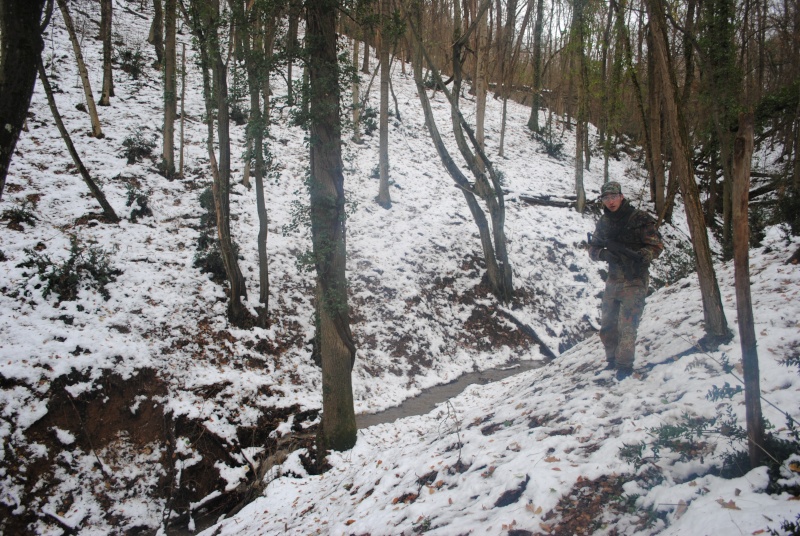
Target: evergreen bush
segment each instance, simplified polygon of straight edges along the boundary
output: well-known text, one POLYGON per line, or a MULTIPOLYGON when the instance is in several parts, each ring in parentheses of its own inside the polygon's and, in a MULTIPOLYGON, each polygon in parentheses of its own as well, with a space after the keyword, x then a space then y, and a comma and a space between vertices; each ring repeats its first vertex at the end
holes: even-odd
POLYGON ((68 258, 60 263, 54 261, 47 255, 41 254, 31 249, 24 250, 29 258, 16 266, 23 268, 36 270, 32 273, 23 272, 23 276, 29 280, 37 275, 42 284, 36 284, 34 288, 42 290, 42 297, 46 298, 52 293, 56 294, 58 301, 74 301, 77 297, 82 284, 94 289, 106 300, 111 298, 106 286, 114 281, 122 272, 111 267, 108 254, 102 249, 94 246, 84 247, 74 235, 70 237, 71 246, 68 258))

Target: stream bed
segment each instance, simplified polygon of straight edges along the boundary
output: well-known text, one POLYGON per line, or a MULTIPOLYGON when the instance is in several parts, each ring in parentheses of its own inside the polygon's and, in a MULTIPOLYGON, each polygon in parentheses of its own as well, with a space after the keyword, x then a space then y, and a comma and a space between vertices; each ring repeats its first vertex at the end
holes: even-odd
POLYGON ((356 415, 356 422, 359 429, 379 424, 389 423, 404 417, 427 414, 439 404, 458 395, 471 385, 476 384, 482 385, 504 379, 512 375, 542 367, 548 362, 541 360, 524 360, 514 364, 478 372, 473 372, 465 374, 450 383, 439 385, 426 389, 416 397, 408 399, 398 406, 392 407, 377 413, 356 415))

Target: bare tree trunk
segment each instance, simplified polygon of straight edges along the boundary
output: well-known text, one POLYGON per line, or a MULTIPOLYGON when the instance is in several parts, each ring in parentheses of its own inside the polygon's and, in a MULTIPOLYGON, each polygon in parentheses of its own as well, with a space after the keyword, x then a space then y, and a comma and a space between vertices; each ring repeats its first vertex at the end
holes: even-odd
POLYGON ((0 129, 0 201, 4 190, 6 179, 19 135, 23 127, 35 85, 38 64, 43 45, 41 34, 40 22, 45 0, 0 0, 0 89, 0 124, 5 127, 0 129))
POLYGON ((310 87, 310 182, 312 239, 317 275, 317 306, 322 374, 323 411, 321 429, 317 438, 321 457, 327 449, 348 450, 356 444, 357 432, 353 401, 351 371, 354 363, 356 351, 350 328, 345 266, 346 262, 346 234, 343 166, 341 156, 339 93, 335 24, 338 0, 316 0, 306 5, 306 39, 308 47, 308 67, 310 87))
POLYGON ((110 106, 110 97, 114 97, 112 58, 112 19, 113 9, 112 0, 100 0, 101 10, 100 36, 103 44, 103 82, 101 98, 98 104, 101 106, 110 106))
POLYGON ((164 52, 163 29, 163 13, 162 0, 153 0, 154 10, 154 17, 152 22, 148 39, 148 42, 154 46, 156 56, 156 60, 153 66, 156 70, 161 70, 163 64, 164 52))
POLYGON ((531 110, 531 114, 527 124, 528 128, 535 133, 540 132, 538 116, 541 105, 542 73, 542 48, 543 18, 543 0, 536 0, 537 4, 536 11, 536 21, 534 25, 534 33, 533 56, 532 62, 533 64, 533 96, 531 110))
POLYGON ((265 48, 264 33, 270 35, 273 31, 275 14, 270 12, 263 14, 257 4, 251 10, 249 20, 245 20, 245 14, 237 2, 235 12, 242 22, 242 28, 248 29, 243 36, 244 42, 244 59, 247 72, 250 101, 249 127, 247 131, 249 144, 252 148, 252 155, 247 160, 254 160, 255 164, 253 171, 255 180, 257 213, 259 221, 259 229, 257 241, 259 264, 259 299, 258 324, 263 327, 268 326, 269 296, 270 291, 267 247, 268 233, 268 215, 265 202, 265 190, 264 179, 267 169, 263 147, 264 136, 268 134, 270 118, 267 112, 268 104, 264 102, 264 113, 261 106, 262 82, 270 74, 264 64, 268 65, 272 52, 272 42, 265 48), (260 31, 263 24, 269 25, 267 32, 260 31), (261 61, 262 51, 267 54, 266 62, 261 61))
MULTIPOLYGON (((485 132, 484 134, 486 103, 488 85, 487 80, 487 68, 489 51, 489 47, 487 35, 488 30, 487 21, 487 15, 485 11, 477 22, 476 35, 476 76, 475 80, 476 106, 476 138, 482 150, 485 148, 484 142, 485 132)), ((478 166, 481 171, 485 170, 485 166, 482 160, 478 157, 478 166)))
POLYGON ((44 89, 53 118, 71 157, 82 178, 95 198, 102 208, 107 219, 115 223, 120 221, 114 210, 108 202, 104 194, 91 177, 82 162, 73 144, 59 112, 57 108, 52 89, 46 75, 45 69, 40 56, 36 61, 37 70, 44 89))
POLYGON ((182 179, 184 176, 184 151, 185 139, 184 135, 185 125, 185 112, 186 78, 186 46, 183 42, 182 47, 181 90, 181 101, 180 124, 180 149, 179 170, 178 174, 182 179))
MULTIPOLYGON (((456 27, 453 43, 453 93, 448 91, 432 59, 424 50, 421 37, 421 6, 415 2, 412 7, 411 25, 415 41, 414 76, 427 127, 435 147, 446 169, 463 193, 478 229, 492 293, 502 302, 510 300, 513 295, 513 273, 508 257, 504 228, 505 214, 503 191, 498 176, 460 112, 457 96, 460 92, 461 82, 460 66, 462 50, 476 24, 471 25, 464 34, 456 27), (422 78, 422 59, 424 55, 435 82, 451 103, 451 120, 455 139, 463 158, 476 180, 475 185, 471 185, 451 156, 444 144, 435 123, 422 78), (476 195, 485 201, 490 213, 492 223, 491 230, 486 216, 476 199, 476 195), (472 154, 464 138, 464 131, 468 134, 471 144, 477 155, 472 154), (477 167, 479 159, 485 164, 486 174, 477 167)), ((490 0, 485 0, 476 17, 478 21, 490 4, 490 0)))
POLYGON ((165 64, 164 87, 164 114, 162 160, 161 164, 164 175, 169 179, 175 178, 174 140, 174 129, 177 112, 177 66, 176 43, 176 21, 177 9, 176 0, 165 0, 165 64))
POLYGON ((735 139, 733 168, 734 173, 733 190, 733 237, 735 280, 738 320, 745 387, 745 399, 749 454, 751 468, 759 466, 763 462, 764 425, 760 401, 760 378, 756 337, 750 288, 748 202, 750 182, 750 172, 753 149, 753 113, 739 115, 739 128, 735 139))
POLYGON ((62 14, 70 39, 76 59, 78 69, 82 83, 92 126, 92 136, 99 139, 104 138, 98 115, 94 100, 86 66, 82 54, 71 16, 67 5, 66 0, 57 0, 58 5, 62 14))
POLYGON ((389 190, 388 119, 390 72, 390 37, 387 33, 389 10, 388 0, 381 0, 380 4, 381 22, 380 32, 378 36, 379 57, 381 73, 380 82, 379 128, 379 191, 376 201, 383 208, 391 208, 391 198, 389 190))
POLYGON ((653 30, 653 39, 655 46, 655 56, 661 72, 666 74, 663 81, 665 106, 665 113, 669 122, 673 149, 674 164, 680 182, 691 236, 696 258, 698 276, 703 304, 706 335, 705 339, 710 346, 714 346, 720 342, 729 340, 731 336, 725 316, 712 259, 697 185, 694 178, 688 134, 682 112, 678 107, 677 84, 675 80, 675 74, 670 65, 664 19, 663 6, 658 0, 646 0, 648 14, 653 30))
MULTIPOLYGON (((354 73, 351 90, 352 96, 352 111, 353 133, 352 141, 355 143, 361 143, 360 126, 360 79, 359 75, 354 73)), ((359 57, 359 48, 360 42, 357 38, 353 40, 353 50, 352 57, 353 65, 357 65, 359 57)))
POLYGON ((649 139, 651 146, 649 153, 651 160, 651 199, 655 204, 656 213, 660 213, 664 208, 665 184, 664 165, 662 157, 662 135, 661 120, 662 98, 662 84, 661 79, 663 75, 658 68, 658 62, 652 61, 648 63, 648 71, 651 77, 648 85, 649 107, 649 125, 643 126, 650 129, 650 135, 649 139))
MULTIPOLYGON (((288 87, 287 88, 287 101, 289 105, 294 105, 295 101, 293 86, 293 71, 294 63, 297 53, 298 27, 301 7, 298 0, 291 0, 289 7, 289 16, 287 38, 288 57, 287 72, 288 87)), ((358 62, 355 60, 354 65, 358 62)))
POLYGON ((230 232, 230 204, 229 200, 230 180, 230 147, 227 81, 227 69, 222 60, 217 34, 219 22, 217 18, 219 7, 217 0, 205 0, 192 5, 191 25, 196 37, 200 43, 201 69, 203 76, 203 89, 207 123, 207 146, 213 179, 212 188, 214 199, 219 247, 229 285, 228 319, 231 323, 240 327, 249 327, 253 321, 242 301, 247 295, 245 281, 239 267, 230 232), (215 115, 217 119, 219 139, 219 161, 216 156, 214 145, 214 121, 215 115), (209 69, 213 73, 209 77, 209 69))
POLYGON ((575 44, 574 49, 575 50, 573 59, 577 65, 578 89, 578 108, 576 118, 577 127, 576 132, 575 188, 577 197, 576 210, 583 213, 586 203, 586 196, 583 179, 584 153, 585 136, 587 131, 588 111, 588 69, 584 52, 585 36, 585 25, 584 14, 585 0, 575 0, 573 6, 572 38, 575 44))

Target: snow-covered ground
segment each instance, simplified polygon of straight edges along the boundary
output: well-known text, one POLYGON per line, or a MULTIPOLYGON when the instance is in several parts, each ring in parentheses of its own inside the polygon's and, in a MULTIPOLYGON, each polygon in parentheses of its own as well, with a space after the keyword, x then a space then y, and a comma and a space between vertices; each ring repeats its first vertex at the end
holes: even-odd
MULTIPOLYGON (((202 212, 198 197, 210 183, 200 76, 189 49, 186 106, 186 178, 170 182, 157 174, 154 159, 127 165, 122 141, 136 133, 159 140, 161 87, 146 38, 149 25, 137 1, 115 0, 117 49, 141 49, 149 65, 139 81, 116 69, 113 105, 99 109, 105 139, 91 138, 71 49, 57 12, 48 31, 44 56, 62 114, 85 164, 123 220, 118 226, 104 223, 62 144, 39 83, 0 206, 0 214, 25 207, 37 220, 0 232, 0 425, 1 531, 23 518, 28 531, 39 534, 154 532, 178 510, 189 527, 224 494, 253 481, 251 469, 281 446, 304 446, 301 437, 321 405, 319 370, 311 360, 313 277, 296 262, 311 244, 299 214, 306 204, 307 148, 302 130, 287 126, 288 110, 276 101, 270 143, 277 168, 265 187, 269 215, 270 329, 240 330, 225 321, 225 290, 193 266, 202 212), (68 259, 72 236, 82 247, 102 249, 119 275, 107 287, 109 299, 85 285, 74 302, 42 297, 41 280, 20 264, 46 254, 56 264, 68 259), (128 192, 146 193, 153 216, 131 221, 128 192), (198 484, 200 468, 222 485, 212 493, 198 484)), ((432 413, 362 430, 354 450, 329 456, 330 472, 308 476, 299 449, 269 471, 262 495, 208 534, 351 534, 573 533, 755 533, 794 517, 800 507, 788 494, 765 494, 767 475, 763 467, 732 481, 709 475, 731 448, 726 438, 711 434, 697 438, 685 461, 673 450, 645 448, 641 467, 619 453, 625 446, 653 442, 653 429, 726 411, 724 402, 705 399, 712 386, 738 385, 724 365, 739 363, 738 338, 710 355, 692 348, 702 334, 700 295, 694 274, 651 295, 640 330, 636 377, 618 383, 602 373, 602 348, 591 332, 598 322, 603 267, 589 261, 583 246, 597 216, 523 203, 521 195, 574 195, 573 132, 563 131, 564 158, 549 158, 525 128, 530 109, 510 103, 504 157, 494 159, 505 180, 509 250, 518 298, 503 309, 531 328, 560 358, 540 369, 485 386, 474 386, 432 413)), ((480 241, 463 197, 446 174, 425 130, 413 80, 395 65, 392 81, 401 114, 390 121, 391 210, 376 205, 377 132, 345 147, 345 185, 351 210, 348 222, 348 275, 357 358, 353 377, 357 413, 376 412, 470 371, 543 357, 538 347, 511 323, 481 284, 480 241)), ((800 271, 782 263, 794 249, 779 228, 770 228, 765 247, 752 251, 752 277, 764 399, 797 418, 798 373, 780 362, 798 355, 800 271)), ((255 192, 241 184, 244 127, 234 127, 232 226, 253 307, 258 306, 255 192)), ((76 16, 96 95, 102 82, 97 5, 78 1, 76 16)), ((610 162, 610 172, 637 206, 650 210, 641 166, 622 153, 610 162)), ((661 280, 675 277, 675 260, 686 259, 686 227, 679 205, 675 225, 662 228, 672 258, 661 258, 652 273, 661 280)), ((736 330, 732 266, 719 264, 718 273, 729 323, 736 330)), ((497 155, 501 102, 488 99, 486 154, 497 155)), ((602 184, 601 158, 596 155, 584 179, 591 198, 602 184)), ((448 133, 449 105, 440 93, 432 101, 440 129, 448 133)), ((780 430, 787 419, 765 402, 765 416, 780 430)), ((731 405, 739 426, 744 420, 743 393, 731 405)), ((461 105, 469 120, 474 105, 467 95, 461 105)), ((273 89, 279 97, 286 89, 276 76, 273 89)), ((785 477, 795 482, 789 462, 785 477)), ((369 105, 378 108, 374 88, 369 105)))

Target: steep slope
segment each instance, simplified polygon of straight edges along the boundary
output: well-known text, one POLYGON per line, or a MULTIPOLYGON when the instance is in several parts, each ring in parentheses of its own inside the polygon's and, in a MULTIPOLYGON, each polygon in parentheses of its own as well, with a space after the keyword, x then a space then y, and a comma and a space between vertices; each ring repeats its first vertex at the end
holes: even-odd
MULTIPOLYGON (((139 14, 140 1, 115 1, 116 97, 100 112, 106 139, 92 139, 65 31, 57 14, 48 30, 45 63, 58 89, 57 102, 85 164, 124 220, 117 226, 103 221, 60 140, 41 89, 37 85, 26 131, 19 143, 0 210, 9 227, 0 234, 0 356, 1 526, 6 533, 129 533, 217 517, 260 494, 264 472, 305 474, 299 451, 277 470, 287 452, 313 448, 313 431, 320 405, 320 374, 312 359, 313 278, 298 261, 310 245, 305 221, 307 149, 303 131, 288 124, 289 111, 278 98, 286 91, 280 76, 272 80, 276 97, 270 143, 276 166, 268 181, 271 328, 236 330, 224 320, 226 290, 195 266, 196 247, 203 231, 200 197, 210 182, 200 78, 185 28, 178 37, 187 44, 186 171, 184 180, 168 181, 157 173, 157 151, 129 165, 125 144, 159 140, 161 86, 146 39, 149 13, 139 14), (69 259, 109 269, 99 289, 85 276, 72 300, 55 288, 45 297, 48 281, 63 281, 53 269, 69 267, 69 259), (131 215, 142 206, 136 199, 145 199, 152 215, 131 215), (138 80, 120 69, 144 68, 138 80)), ((429 386, 453 380, 463 373, 527 359, 543 359, 538 347, 508 319, 508 313, 533 330, 558 354, 586 336, 597 323, 601 273, 582 251, 586 233, 594 228, 594 216, 560 208, 528 206, 522 194, 572 195, 572 159, 548 157, 525 131, 528 109, 510 103, 505 158, 495 163, 504 172, 508 210, 506 223, 518 297, 502 311, 481 282, 480 246, 461 193, 447 177, 424 130, 413 81, 396 69, 392 80, 401 115, 391 121, 390 145, 393 209, 386 211, 373 202, 379 185, 372 176, 378 160, 376 135, 345 147, 346 187, 352 209, 348 223, 349 280, 358 353, 354 374, 357 413, 373 412, 399 403, 429 386)), ((244 126, 234 127, 233 231, 250 292, 250 306, 255 306, 257 277, 255 193, 241 184, 244 126)), ((100 87, 101 44, 93 39, 100 7, 84 1, 74 13, 84 31, 83 47, 95 91, 100 87)), ((641 168, 621 152, 610 169, 636 203, 646 206, 641 168)), ((684 259, 685 231, 678 227, 663 229, 673 255, 655 268, 662 280, 676 277, 673 268, 684 259)), ((486 132, 489 155, 498 151, 500 104, 492 99, 486 132)), ((445 133, 450 110, 440 94, 432 99, 440 127, 445 133)), ((571 357, 555 362, 564 383, 574 386, 571 357)), ((599 192, 602 172, 596 163, 585 179, 590 194, 599 192)), ((541 403, 548 407, 568 396, 556 382, 541 403)), ((656 359, 676 353, 651 332, 656 359)), ((559 122, 566 155, 575 150, 570 132, 559 122)), ((376 456, 368 442, 360 439, 359 452, 376 456)), ((697 329, 696 306, 684 321, 697 329)), ((689 294, 679 303, 700 303, 689 294)), ((593 366, 586 356, 583 375, 593 366)), ((490 395, 501 404, 504 393, 490 395)))

